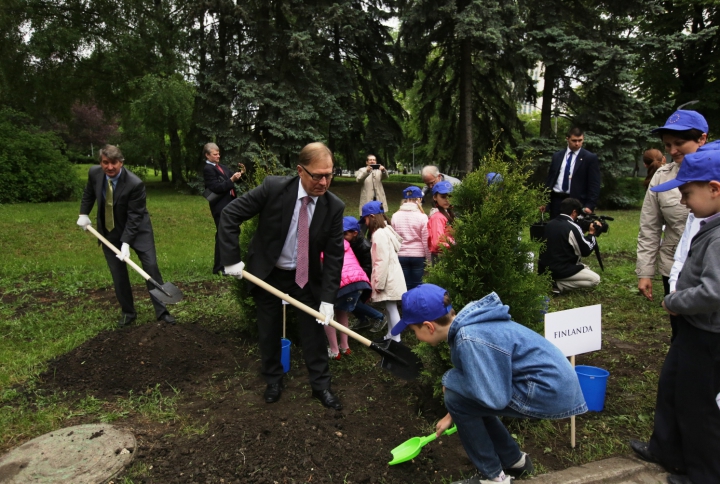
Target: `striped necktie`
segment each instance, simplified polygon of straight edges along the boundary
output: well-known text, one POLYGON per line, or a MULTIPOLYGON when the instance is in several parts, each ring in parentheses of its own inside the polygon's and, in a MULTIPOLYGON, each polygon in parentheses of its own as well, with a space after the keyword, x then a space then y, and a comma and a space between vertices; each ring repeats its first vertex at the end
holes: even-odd
POLYGON ((309 246, 309 230, 307 206, 311 199, 308 195, 301 199, 301 205, 298 220, 297 245, 297 258, 296 275, 295 282, 302 289, 307 283, 309 278, 308 263, 309 256, 308 252, 309 246))

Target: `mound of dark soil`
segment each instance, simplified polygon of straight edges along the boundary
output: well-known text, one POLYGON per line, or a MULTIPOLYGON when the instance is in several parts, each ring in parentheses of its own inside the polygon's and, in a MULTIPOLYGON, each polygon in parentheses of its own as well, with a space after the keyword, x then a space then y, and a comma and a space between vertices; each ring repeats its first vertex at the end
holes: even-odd
POLYGON ((114 331, 105 331, 70 352, 51 361, 48 370, 39 378, 51 387, 80 394, 90 393, 99 398, 106 399, 116 396, 127 396, 130 391, 139 394, 159 383, 164 391, 173 388, 188 392, 213 374, 232 373, 236 366, 231 345, 225 337, 212 333, 201 327, 191 325, 175 326, 161 322, 114 331))

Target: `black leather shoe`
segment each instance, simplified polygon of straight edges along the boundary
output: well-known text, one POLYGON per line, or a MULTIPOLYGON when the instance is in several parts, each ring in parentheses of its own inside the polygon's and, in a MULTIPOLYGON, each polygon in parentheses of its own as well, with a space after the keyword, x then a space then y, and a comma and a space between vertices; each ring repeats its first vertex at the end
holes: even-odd
POLYGON ((670 474, 667 476, 667 480, 668 484, 693 484, 691 480, 685 475, 675 474, 670 474))
POLYGON ((632 439, 628 442, 631 448, 640 459, 648 462, 655 463, 659 464, 659 460, 650 452, 648 443, 632 439))
POLYGON ((164 314, 160 316, 161 317, 157 319, 160 321, 163 321, 168 324, 172 325, 176 325, 176 321, 174 317, 168 313, 164 313, 164 314))
POLYGON ((273 403, 277 402, 280 398, 283 388, 284 390, 284 386, 281 381, 280 383, 268 384, 264 393, 264 399, 266 403, 273 403))
POLYGON ((332 408, 336 410, 342 410, 342 405, 339 400, 328 388, 324 390, 313 390, 312 395, 313 397, 318 399, 325 407, 332 408))
POLYGON ((136 315, 127 313, 122 313, 120 318, 117 324, 117 327, 120 328, 128 326, 132 324, 136 319, 136 315))

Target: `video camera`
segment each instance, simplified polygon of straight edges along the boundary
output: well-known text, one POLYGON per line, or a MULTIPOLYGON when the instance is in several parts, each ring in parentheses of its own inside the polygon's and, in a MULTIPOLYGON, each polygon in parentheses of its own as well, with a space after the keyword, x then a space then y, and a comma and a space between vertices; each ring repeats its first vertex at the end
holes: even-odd
POLYGON ((578 215, 576 222, 583 232, 588 232, 591 225, 596 222, 600 222, 596 225, 594 235, 597 237, 604 233, 608 233, 609 227, 607 221, 614 221, 614 218, 603 215, 597 215, 593 213, 583 213, 578 215))

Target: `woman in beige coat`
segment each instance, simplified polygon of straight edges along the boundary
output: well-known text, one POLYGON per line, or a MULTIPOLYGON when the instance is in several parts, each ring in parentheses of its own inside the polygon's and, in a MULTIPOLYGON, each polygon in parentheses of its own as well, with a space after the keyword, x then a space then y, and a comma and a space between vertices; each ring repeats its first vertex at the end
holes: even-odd
POLYGON ((388 332, 384 339, 391 339, 400 342, 400 335, 392 336, 390 331, 399 321, 398 301, 401 301, 403 295, 407 290, 403 272, 399 261, 398 254, 403 240, 390 225, 379 201, 370 201, 362 207, 361 216, 372 238, 371 256, 372 260, 372 270, 371 279, 372 293, 371 298, 373 302, 385 302, 388 324, 388 332))
POLYGON ((362 168, 356 172, 356 181, 362 184, 359 206, 359 211, 362 212, 362 207, 367 203, 371 201, 378 201, 382 203, 384 210, 388 209, 386 197, 382 183, 382 179, 388 179, 389 175, 384 166, 377 164, 376 156, 371 154, 367 156, 366 167, 362 168))

